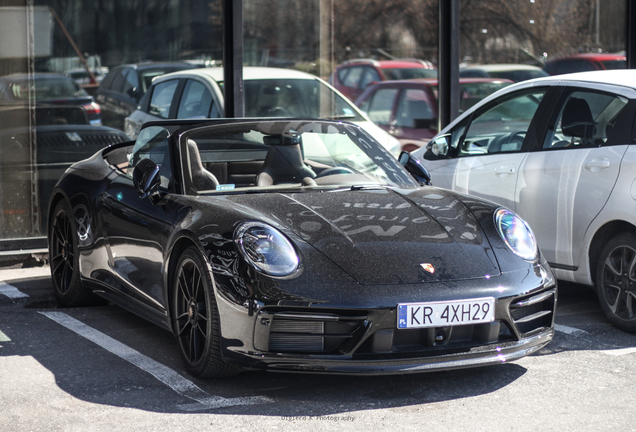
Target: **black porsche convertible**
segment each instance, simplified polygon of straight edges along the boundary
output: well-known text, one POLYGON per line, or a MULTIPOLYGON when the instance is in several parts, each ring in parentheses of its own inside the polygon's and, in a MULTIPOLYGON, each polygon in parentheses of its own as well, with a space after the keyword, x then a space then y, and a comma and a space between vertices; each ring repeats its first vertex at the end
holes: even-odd
POLYGON ((397 161, 361 128, 347 122, 291 119, 210 119, 146 123, 136 142, 117 143, 70 167, 55 187, 50 202, 48 233, 53 287, 60 303, 69 307, 110 301, 173 332, 187 371, 200 377, 224 377, 249 369, 357 374, 408 373, 502 363, 536 352, 553 338, 557 288, 552 272, 538 250, 532 231, 516 214, 493 203, 430 186, 426 170, 405 152, 397 161))

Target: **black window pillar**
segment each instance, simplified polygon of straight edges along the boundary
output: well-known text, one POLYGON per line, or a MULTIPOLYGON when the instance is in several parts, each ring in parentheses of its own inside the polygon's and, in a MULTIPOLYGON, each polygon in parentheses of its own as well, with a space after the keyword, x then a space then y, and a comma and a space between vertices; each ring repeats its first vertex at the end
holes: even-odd
POLYGON ((626 51, 627 67, 631 69, 636 69, 636 0, 626 0, 626 20, 626 51))
POLYGON ((231 118, 238 117, 244 117, 244 109, 243 62, 243 0, 223 0, 223 36, 224 34, 223 47, 224 87, 224 109, 225 117, 231 118))
POLYGON ((459 110, 459 0, 439 0, 439 32, 438 65, 439 85, 438 110, 439 115, 438 122, 438 131, 447 125, 458 116, 459 110))

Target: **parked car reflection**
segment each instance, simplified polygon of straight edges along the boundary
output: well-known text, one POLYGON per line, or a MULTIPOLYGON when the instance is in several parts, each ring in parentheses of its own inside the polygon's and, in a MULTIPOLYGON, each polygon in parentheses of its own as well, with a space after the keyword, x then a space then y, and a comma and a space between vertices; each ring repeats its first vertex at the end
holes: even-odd
POLYGON ((367 87, 375 83, 390 80, 418 79, 419 78, 437 78, 437 70, 431 62, 421 60, 411 59, 383 60, 385 61, 370 59, 352 59, 338 66, 329 78, 329 83, 351 100, 354 101, 362 94, 367 87))
POLYGON ((140 100, 150 86, 153 78, 174 71, 194 68, 195 66, 186 62, 168 62, 164 63, 152 62, 120 65, 112 68, 101 83, 96 94, 96 100, 102 105, 103 113, 103 125, 110 126, 124 131, 124 119, 136 109, 140 100))
MULTIPOLYGON (((88 93, 82 89, 69 77, 60 74, 38 73, 33 75, 21 74, 16 74, 0 77, 0 105, 6 108, 16 107, 17 108, 29 106, 30 101, 34 101, 37 106, 47 105, 52 106, 79 106, 84 110, 86 118, 91 125, 102 125, 101 108, 88 93)), ((54 110, 58 115, 57 124, 84 124, 83 118, 76 117, 77 111, 71 109, 66 111, 62 110, 54 110)), ((8 126, 13 123, 4 123, 8 126)))
MULTIPOLYGON (((356 104, 366 113, 373 122, 392 135, 399 139, 402 146, 402 150, 411 152, 426 144, 437 132, 438 106, 437 102, 438 90, 438 80, 410 80, 388 81, 377 83, 371 86, 356 100, 356 104)), ((513 83, 511 80, 487 78, 461 78, 460 83, 460 113, 469 108, 480 100, 494 92, 513 83)))
POLYGON ((552 59, 545 64, 544 69, 548 74, 552 75, 599 70, 624 69, 627 67, 626 62, 626 56, 623 54, 599 53, 585 53, 565 57, 552 59))
MULTIPOLYGON (((346 120, 358 124, 395 156, 399 154, 400 142, 373 123, 351 102, 327 83, 314 75, 299 71, 279 68, 245 67, 243 71, 246 117, 297 117, 346 120)), ((213 67, 176 72, 155 79, 147 94, 140 102, 138 109, 127 118, 124 130, 129 137, 136 138, 143 123, 153 120, 197 118, 215 118, 224 116, 223 67, 213 67)))
POLYGON ((123 132, 108 127, 85 124, 59 123, 60 118, 74 119, 79 123, 85 116, 80 107, 38 106, 35 110, 36 125, 28 125, 34 111, 27 108, 0 107, 0 124, 4 125, 0 131, 0 220, 0 239, 7 239, 41 237, 41 243, 37 247, 46 246, 45 236, 47 225, 46 213, 50 194, 56 182, 71 164, 87 158, 103 147, 128 140, 123 132))
POLYGON ((485 78, 487 77, 508 79, 516 82, 548 76, 546 72, 540 68, 535 66, 522 64, 488 64, 486 65, 472 65, 461 68, 459 74, 460 77, 473 78, 485 78))

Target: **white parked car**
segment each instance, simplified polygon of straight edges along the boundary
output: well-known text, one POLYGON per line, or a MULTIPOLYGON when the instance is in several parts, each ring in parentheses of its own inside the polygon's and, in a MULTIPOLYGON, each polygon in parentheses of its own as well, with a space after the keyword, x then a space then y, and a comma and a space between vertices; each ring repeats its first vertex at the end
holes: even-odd
MULTIPOLYGON (((337 119, 348 121, 358 124, 395 156, 399 154, 401 147, 399 141, 373 123, 350 101, 329 84, 314 75, 298 71, 278 68, 258 67, 244 67, 243 72, 246 117, 283 117, 337 119)), ((223 82, 223 67, 208 68, 185 70, 164 75, 154 79, 151 86, 140 102, 138 109, 125 119, 125 133, 134 140, 137 136, 142 124, 148 121, 168 119, 222 118, 224 111, 223 82)))
POLYGON ((413 153, 429 170, 434 185, 486 198, 506 206, 526 220, 534 231, 540 248, 559 279, 594 285, 605 313, 616 326, 627 331, 636 331, 636 138, 636 70, 615 70, 562 75, 528 81, 512 85, 488 97, 460 116, 422 148, 413 153))

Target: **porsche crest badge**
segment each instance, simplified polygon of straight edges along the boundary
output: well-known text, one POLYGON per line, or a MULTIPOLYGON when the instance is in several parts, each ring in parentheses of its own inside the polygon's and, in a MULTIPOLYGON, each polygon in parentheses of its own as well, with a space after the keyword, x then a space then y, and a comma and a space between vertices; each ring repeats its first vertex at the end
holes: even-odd
POLYGON ((435 269, 433 265, 429 263, 421 263, 420 266, 426 271, 432 274, 435 272, 435 269))

